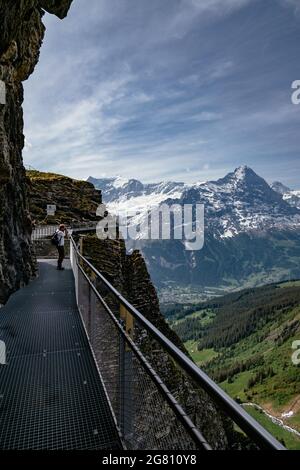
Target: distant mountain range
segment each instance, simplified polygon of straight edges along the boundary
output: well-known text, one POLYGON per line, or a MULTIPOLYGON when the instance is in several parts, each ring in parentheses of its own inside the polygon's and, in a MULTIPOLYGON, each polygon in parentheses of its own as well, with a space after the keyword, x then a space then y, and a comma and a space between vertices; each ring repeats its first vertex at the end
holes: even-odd
POLYGON ((179 182, 163 182, 151 184, 146 184, 134 179, 125 179, 120 177, 97 179, 89 177, 88 182, 92 183, 96 188, 102 190, 103 199, 108 205, 112 212, 121 211, 126 208, 136 209, 137 211, 156 206, 164 202, 185 204, 202 203, 206 206, 206 219, 208 227, 214 226, 214 235, 221 238, 232 237, 242 232, 247 232, 254 229, 263 230, 270 228, 287 228, 298 226, 300 221, 300 191, 293 191, 279 182, 275 182, 270 186, 249 167, 243 166, 223 178, 216 181, 197 183, 190 185, 179 182))
POLYGON ((279 182, 274 182, 271 186, 273 190, 277 192, 282 195, 284 200, 292 206, 297 208, 300 209, 300 191, 294 191, 289 188, 281 183, 279 182))
POLYGON ((101 189, 106 203, 116 203, 119 207, 123 204, 128 204, 129 200, 132 207, 138 207, 153 206, 161 203, 171 197, 174 199, 180 198, 185 189, 189 188, 189 186, 180 182, 164 182, 149 184, 145 184, 135 179, 127 179, 119 177, 97 179, 89 176, 88 182, 92 183, 97 189, 101 189))
POLYGON ((247 166, 242 166, 218 181, 201 182, 190 185, 179 182, 168 182, 153 184, 144 184, 135 179, 126 180, 120 177, 99 179, 91 178, 87 179, 97 188, 102 190, 103 201, 107 203, 111 212, 118 212, 128 208, 143 211, 147 208, 156 206, 162 203, 173 204, 190 204, 203 203, 205 207, 205 245, 201 251, 187 252, 182 241, 175 240, 165 241, 137 241, 135 245, 142 250, 154 281, 157 285, 172 282, 178 285, 188 285, 236 287, 256 285, 271 281, 275 282, 294 277, 300 277, 300 191, 293 191, 278 182, 270 185, 247 166))

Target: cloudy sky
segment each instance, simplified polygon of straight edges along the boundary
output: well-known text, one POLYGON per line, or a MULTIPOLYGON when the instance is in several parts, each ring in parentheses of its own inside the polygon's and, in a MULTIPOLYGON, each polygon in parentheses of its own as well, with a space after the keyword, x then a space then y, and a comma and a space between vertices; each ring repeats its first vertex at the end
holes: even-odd
POLYGON ((50 15, 45 16, 47 32, 39 64, 34 74, 25 85, 25 123, 26 145, 24 156, 25 163, 37 169, 58 172, 77 178, 112 176, 134 177, 146 182, 170 179, 191 182, 219 178, 239 165, 246 164, 270 181, 280 180, 294 188, 300 189, 300 107, 291 103, 291 83, 300 78, 300 15, 299 0, 74 0, 69 16, 63 22, 50 15))

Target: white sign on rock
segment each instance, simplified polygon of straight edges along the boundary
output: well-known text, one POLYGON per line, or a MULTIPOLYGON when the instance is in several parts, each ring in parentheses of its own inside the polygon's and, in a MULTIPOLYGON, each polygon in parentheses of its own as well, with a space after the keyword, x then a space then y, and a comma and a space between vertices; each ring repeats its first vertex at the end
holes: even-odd
POLYGON ((6 103, 6 88, 5 81, 4 83, 1 79, 0 82, 0 103, 1 105, 5 105, 6 103))
POLYGON ((47 215, 50 216, 54 216, 56 212, 56 205, 47 205, 47 215))

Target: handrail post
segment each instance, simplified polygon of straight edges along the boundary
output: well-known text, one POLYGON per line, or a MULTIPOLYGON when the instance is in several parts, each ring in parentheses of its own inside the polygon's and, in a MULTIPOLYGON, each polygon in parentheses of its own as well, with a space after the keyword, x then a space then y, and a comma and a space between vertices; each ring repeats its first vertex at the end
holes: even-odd
MULTIPOLYGON (((130 435, 132 432, 134 408, 133 391, 133 376, 132 371, 133 363, 132 365, 133 358, 132 351, 126 342, 122 336, 120 339, 120 415, 121 431, 126 441, 126 436, 130 435)), ((133 337, 133 333, 134 323, 132 315, 128 312, 122 304, 120 304, 120 318, 126 333, 133 337)))

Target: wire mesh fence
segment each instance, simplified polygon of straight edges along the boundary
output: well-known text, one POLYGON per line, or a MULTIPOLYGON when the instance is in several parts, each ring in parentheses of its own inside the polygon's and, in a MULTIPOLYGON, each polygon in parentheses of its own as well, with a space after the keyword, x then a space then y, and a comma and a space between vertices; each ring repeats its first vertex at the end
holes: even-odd
POLYGON ((231 447, 230 436, 235 436, 234 444, 231 448, 253 448, 254 442, 262 448, 284 450, 283 446, 279 443, 214 383, 181 353, 165 338, 108 283, 78 251, 73 240, 71 240, 71 261, 75 279, 77 302, 103 383, 122 439, 127 449, 162 450, 224 449, 231 447), (236 432, 239 424, 243 432, 236 432))
POLYGON ((76 264, 76 255, 73 249, 71 255, 72 265, 74 269, 78 304, 87 333, 94 353, 95 359, 109 399, 115 419, 124 443, 127 449, 166 450, 189 450, 209 447, 206 442, 189 421, 184 411, 160 378, 138 346, 136 339, 142 337, 146 338, 145 334, 133 320, 132 316, 116 301, 106 287, 98 279, 94 279, 91 272, 88 277, 92 280, 95 290, 91 286, 83 272, 76 264), (94 290, 100 294, 103 304, 99 299, 94 290))

